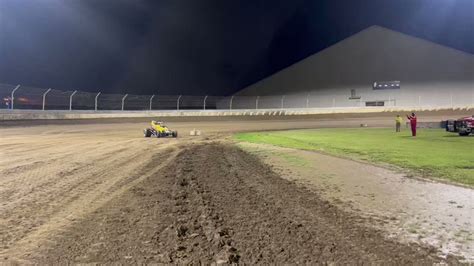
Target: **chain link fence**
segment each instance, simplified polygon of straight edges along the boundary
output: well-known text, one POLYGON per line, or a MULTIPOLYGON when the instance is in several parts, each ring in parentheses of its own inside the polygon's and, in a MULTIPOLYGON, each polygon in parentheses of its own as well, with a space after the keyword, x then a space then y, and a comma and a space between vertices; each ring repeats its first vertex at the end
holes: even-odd
POLYGON ((474 89, 471 91, 439 90, 428 91, 424 93, 420 90, 416 92, 399 90, 375 92, 368 90, 363 92, 363 97, 351 97, 350 91, 332 90, 322 90, 312 93, 299 93, 288 95, 256 96, 200 96, 178 95, 146 95, 94 93, 79 91, 64 91, 52 89, 31 87, 20 85, 0 84, 1 109, 59 110, 132 110, 136 111, 145 110, 200 110, 219 109, 223 110, 236 109, 280 109, 303 108, 333 108, 348 107, 397 106, 445 108, 474 106, 474 89))

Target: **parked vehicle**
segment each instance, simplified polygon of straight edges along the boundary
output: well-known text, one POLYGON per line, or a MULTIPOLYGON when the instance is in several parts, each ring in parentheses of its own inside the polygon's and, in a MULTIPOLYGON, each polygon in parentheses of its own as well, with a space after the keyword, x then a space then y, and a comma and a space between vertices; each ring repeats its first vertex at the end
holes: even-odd
POLYGON ((470 134, 474 134, 474 114, 473 116, 461 118, 457 120, 447 120, 446 127, 446 131, 451 132, 456 132, 461 136, 467 136, 470 134))

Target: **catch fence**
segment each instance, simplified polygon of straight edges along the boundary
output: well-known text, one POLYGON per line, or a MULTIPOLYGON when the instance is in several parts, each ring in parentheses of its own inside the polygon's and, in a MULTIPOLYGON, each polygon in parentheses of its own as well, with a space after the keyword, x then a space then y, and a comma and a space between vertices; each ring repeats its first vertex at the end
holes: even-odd
POLYGON ((400 90, 396 92, 383 91, 379 92, 370 91, 362 92, 360 97, 350 97, 349 92, 346 94, 339 91, 321 90, 305 93, 298 93, 286 95, 256 96, 217 96, 205 95, 201 96, 179 95, 146 95, 94 93, 74 90, 64 91, 53 89, 32 87, 20 85, 0 84, 0 96, 1 104, 0 109, 58 110, 94 110, 98 111, 113 110, 133 111, 154 110, 207 110, 218 109, 223 110, 258 109, 324 108, 390 106, 404 107, 402 106, 425 107, 446 108, 474 106, 474 89, 470 92, 445 91, 437 93, 422 93, 418 94, 400 90))

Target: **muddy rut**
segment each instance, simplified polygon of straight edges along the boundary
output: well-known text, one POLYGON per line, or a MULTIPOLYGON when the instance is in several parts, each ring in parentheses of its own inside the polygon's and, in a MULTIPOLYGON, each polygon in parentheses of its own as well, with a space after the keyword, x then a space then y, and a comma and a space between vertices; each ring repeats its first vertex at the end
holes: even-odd
MULTIPOLYGON (((436 250, 414 244, 401 244, 393 240, 385 238, 383 233, 371 228, 364 219, 342 211, 321 198, 314 192, 280 177, 255 157, 229 144, 215 143, 189 145, 172 159, 173 163, 158 169, 148 167, 148 175, 125 191, 41 243, 27 252, 20 254, 22 260, 37 263, 180 263, 240 263, 244 264, 267 263, 325 263, 348 264, 371 263, 413 264, 431 264, 443 261, 437 255, 436 250)), ((156 154, 148 165, 160 164, 164 159, 156 154)), ((448 258, 449 263, 457 264, 456 258, 448 258)), ((13 255, 8 261, 17 260, 13 255)))

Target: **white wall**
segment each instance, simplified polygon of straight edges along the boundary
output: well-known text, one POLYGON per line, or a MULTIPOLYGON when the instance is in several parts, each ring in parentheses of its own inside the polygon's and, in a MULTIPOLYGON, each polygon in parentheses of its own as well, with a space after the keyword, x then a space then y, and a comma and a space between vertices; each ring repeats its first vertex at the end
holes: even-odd
MULTIPOLYGON (((309 92, 311 107, 329 107, 333 106, 342 107, 365 105, 365 101, 382 100, 389 104, 400 106, 474 106, 474 55, 445 47, 423 40, 376 26, 363 31, 291 66, 243 90, 235 95, 259 96, 274 95, 285 95, 289 98, 306 97, 309 92), (396 80, 401 81, 401 90, 372 90, 372 83, 378 81, 391 81, 396 80), (361 100, 349 100, 351 89, 355 89, 361 100)), ((301 101, 296 100, 292 102, 302 102, 304 106, 306 102, 303 98, 301 101)))

